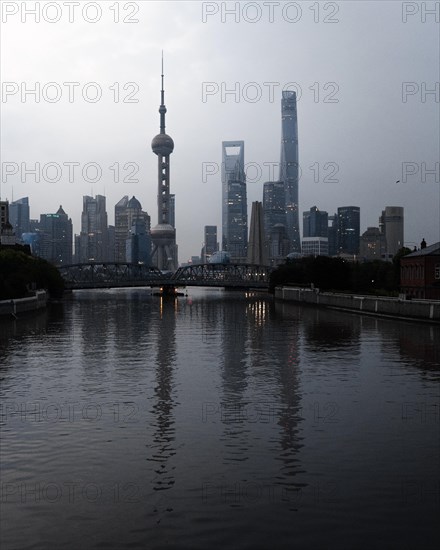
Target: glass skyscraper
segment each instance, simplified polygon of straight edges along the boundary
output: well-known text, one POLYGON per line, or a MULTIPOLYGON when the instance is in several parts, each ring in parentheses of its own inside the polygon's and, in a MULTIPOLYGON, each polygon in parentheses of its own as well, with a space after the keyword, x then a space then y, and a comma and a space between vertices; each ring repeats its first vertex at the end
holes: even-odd
POLYGON ((298 190, 299 176, 298 153, 298 136, 297 115, 296 92, 292 91, 283 91, 281 103, 282 123, 281 153, 280 164, 280 175, 279 180, 284 182, 285 195, 286 221, 287 234, 290 241, 290 252, 301 252, 299 225, 298 190))
POLYGON ((342 253, 354 255, 359 254, 360 236, 360 208, 356 206, 346 206, 344 207, 339 207, 337 215, 337 239, 338 253, 342 253))
POLYGON ((245 261, 247 254, 248 229, 247 212, 247 200, 246 183, 244 167, 244 141, 226 141, 222 143, 222 250, 228 252, 232 261, 245 261))

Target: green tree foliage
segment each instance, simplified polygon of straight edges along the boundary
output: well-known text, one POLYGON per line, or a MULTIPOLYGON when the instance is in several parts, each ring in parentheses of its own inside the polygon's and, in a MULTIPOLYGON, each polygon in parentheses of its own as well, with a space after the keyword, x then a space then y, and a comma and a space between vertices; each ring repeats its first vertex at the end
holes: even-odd
POLYGON ((360 263, 356 262, 349 262, 341 258, 319 257, 307 257, 288 261, 276 269, 271 275, 270 290, 274 291, 275 286, 284 285, 308 286, 313 285, 323 291, 334 291, 357 292, 380 294, 390 294, 398 292, 398 285, 395 280, 395 267, 392 262, 376 261, 360 263))
POLYGON ((20 251, 8 249, 0 250, 0 300, 18 298, 24 297, 29 295, 29 289, 33 287, 37 289, 45 289, 49 291, 51 296, 56 298, 62 295, 64 288, 64 282, 57 268, 43 259, 31 256, 20 251))

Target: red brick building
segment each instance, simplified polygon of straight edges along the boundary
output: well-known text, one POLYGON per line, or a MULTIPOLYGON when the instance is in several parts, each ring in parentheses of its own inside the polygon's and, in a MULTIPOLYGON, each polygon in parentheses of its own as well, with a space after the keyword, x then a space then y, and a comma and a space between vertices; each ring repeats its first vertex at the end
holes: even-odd
POLYGON ((400 263, 401 285, 401 292, 405 293, 409 297, 416 298, 440 300, 440 242, 411 253, 401 258, 400 263))

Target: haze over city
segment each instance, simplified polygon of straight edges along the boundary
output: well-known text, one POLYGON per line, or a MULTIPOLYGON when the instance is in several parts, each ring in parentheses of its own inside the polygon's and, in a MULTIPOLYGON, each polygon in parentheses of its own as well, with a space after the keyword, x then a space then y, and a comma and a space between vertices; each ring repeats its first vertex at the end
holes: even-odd
POLYGON ((262 200, 263 183, 279 176, 270 167, 279 162, 281 130, 281 90, 288 88, 297 91, 300 177, 299 186, 299 214, 315 205, 333 215, 339 205, 360 205, 361 233, 369 226, 375 226, 386 204, 405 207, 405 244, 412 247, 425 238, 429 244, 440 240, 439 93, 438 3, 426 3, 427 11, 414 2, 259 2, 240 3, 236 9, 234 2, 103 2, 59 3, 35 2, 35 14, 25 13, 21 3, 3 2, 2 9, 1 65, 2 69, 2 165, 1 198, 12 200, 29 195, 32 219, 43 213, 56 212, 60 204, 72 219, 75 233, 79 233, 83 195, 105 194, 110 223, 114 223, 114 205, 125 195, 137 197, 155 225, 157 221, 157 160, 151 149, 151 140, 159 131, 161 51, 164 50, 167 130, 176 144, 171 159, 171 193, 176 194, 176 224, 180 263, 201 252, 204 225, 221 225, 221 142, 227 140, 244 140, 249 214, 252 201, 262 200), (30 172, 39 162, 39 183, 30 172), (93 163, 84 178, 83 167, 93 163), (96 165, 103 175, 95 178, 96 165))

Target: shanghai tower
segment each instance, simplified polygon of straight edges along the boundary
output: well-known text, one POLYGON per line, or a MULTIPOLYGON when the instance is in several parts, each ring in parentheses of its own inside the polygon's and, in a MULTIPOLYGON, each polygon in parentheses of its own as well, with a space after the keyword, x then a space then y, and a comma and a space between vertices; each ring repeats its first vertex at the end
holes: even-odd
POLYGON ((167 110, 164 103, 164 88, 163 59, 162 57, 161 92, 161 104, 159 109, 160 117, 160 133, 153 138, 151 145, 153 151, 158 157, 158 223, 151 231, 151 236, 153 245, 152 256, 153 264, 157 266, 160 270, 165 270, 174 271, 177 267, 177 256, 176 233, 175 229, 171 224, 170 173, 170 155, 173 151, 174 147, 174 143, 172 139, 165 131, 165 114, 167 110))
POLYGON ((284 182, 287 233, 290 243, 290 252, 301 252, 299 226, 298 189, 299 176, 298 153, 298 136, 297 115, 296 92, 292 91, 283 91, 281 104, 282 124, 280 171, 279 180, 284 182))

